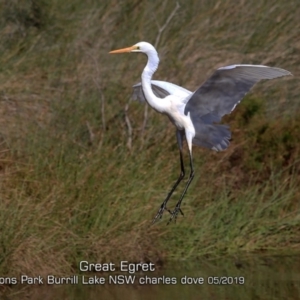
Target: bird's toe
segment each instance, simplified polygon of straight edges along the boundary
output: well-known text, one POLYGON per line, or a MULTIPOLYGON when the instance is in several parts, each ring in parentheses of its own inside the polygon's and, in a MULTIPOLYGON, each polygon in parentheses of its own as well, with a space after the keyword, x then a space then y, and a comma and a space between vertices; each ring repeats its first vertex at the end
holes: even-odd
POLYGON ((164 211, 167 210, 172 216, 172 212, 165 206, 167 205, 162 204, 156 215, 153 220, 152 223, 153 224, 162 218, 164 211))
POLYGON ((176 222, 179 211, 183 217, 184 215, 180 207, 181 206, 176 206, 174 210, 171 214, 171 216, 167 224, 167 225, 174 219, 175 224, 176 222))

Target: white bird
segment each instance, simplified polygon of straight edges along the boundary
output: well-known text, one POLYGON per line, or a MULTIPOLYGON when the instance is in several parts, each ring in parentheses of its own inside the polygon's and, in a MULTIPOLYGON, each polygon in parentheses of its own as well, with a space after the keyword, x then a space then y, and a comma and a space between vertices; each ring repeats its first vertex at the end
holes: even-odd
POLYGON ((172 123, 176 126, 176 130, 177 142, 179 147, 181 171, 178 179, 160 207, 157 214, 153 220, 153 224, 162 217, 164 210, 168 210, 172 215, 168 223, 174 218, 175 222, 179 212, 183 215, 181 208, 181 203, 194 176, 194 170, 192 156, 192 144, 215 150, 216 151, 224 150, 228 147, 231 136, 228 126, 217 124, 223 116, 232 112, 236 106, 250 89, 259 81, 263 79, 272 79, 293 74, 283 69, 259 65, 231 65, 217 69, 208 80, 201 85, 194 93, 174 84, 168 82, 152 80, 151 79, 158 67, 159 63, 159 59, 157 51, 150 43, 144 42, 139 42, 133 46, 109 52, 110 53, 138 52, 146 54, 148 58, 148 62, 141 75, 141 82, 133 86, 134 90, 134 97, 142 101, 146 101, 153 109, 160 113, 167 115, 172 123), (190 174, 185 187, 172 213, 166 206, 172 194, 185 175, 182 153, 183 142, 185 138, 188 146, 190 161, 190 174))

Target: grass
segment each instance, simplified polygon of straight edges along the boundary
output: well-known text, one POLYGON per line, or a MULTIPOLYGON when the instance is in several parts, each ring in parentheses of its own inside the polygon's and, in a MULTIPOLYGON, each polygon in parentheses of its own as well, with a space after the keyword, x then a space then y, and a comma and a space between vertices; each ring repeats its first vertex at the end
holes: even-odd
MULTIPOLYGON (((196 175, 183 204, 184 218, 179 218, 177 223, 166 226, 167 216, 158 225, 150 226, 151 220, 179 173, 179 162, 174 129, 167 119, 150 111, 145 132, 141 131, 144 118, 144 106, 129 100, 132 85, 138 81, 146 58, 138 55, 108 56, 108 50, 130 45, 140 40, 155 41, 158 30, 174 7, 172 1, 105 3, 70 1, 37 2, 33 0, 21 5, 21 1, 13 1, 3 6, 0 28, 0 95, 1 131, 0 166, 0 224, 2 231, 0 238, 0 268, 2 276, 62 274, 78 273, 78 261, 83 260, 103 262, 125 259, 135 261, 161 261, 187 259, 205 255, 220 255, 262 250, 283 251, 299 251, 300 212, 299 207, 299 142, 300 125, 299 112, 299 46, 297 42, 300 8, 297 1, 262 1, 255 3, 224 1, 185 1, 162 35, 158 48, 161 59, 161 65, 155 77, 170 81, 194 90, 217 67, 233 63, 257 63, 286 68, 294 74, 292 78, 260 83, 225 121, 231 125, 233 139, 227 151, 218 153, 198 148, 194 149, 196 175), (128 126, 125 120, 126 115, 132 125, 131 148, 128 138, 128 126)), ((170 201, 174 206, 179 195, 180 188, 170 201)))

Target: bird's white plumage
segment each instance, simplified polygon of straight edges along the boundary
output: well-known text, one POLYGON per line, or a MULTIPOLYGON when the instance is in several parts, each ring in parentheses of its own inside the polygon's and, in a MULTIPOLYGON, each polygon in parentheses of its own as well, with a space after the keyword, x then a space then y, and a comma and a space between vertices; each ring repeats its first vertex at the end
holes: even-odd
MULTIPOLYGON (((176 125, 178 129, 189 128, 193 132, 190 127, 186 126, 191 123, 183 118, 189 113, 192 120, 192 125, 195 130, 195 136, 193 136, 193 144, 210 148, 217 151, 226 149, 229 144, 229 140, 231 135, 227 127, 220 125, 213 125, 220 121, 223 116, 233 111, 237 105, 254 84, 263 79, 271 79, 292 74, 288 71, 278 68, 270 67, 262 65, 237 64, 219 68, 214 72, 210 78, 193 93, 177 85, 163 81, 151 80, 151 83, 154 93, 160 88, 160 94, 164 98, 169 95, 173 96, 170 103, 178 109, 166 110, 171 121, 176 125), (184 115, 182 115, 182 109, 184 106, 184 115), (176 118, 172 117, 176 114, 176 118)), ((134 85, 134 95, 141 100, 145 99, 142 90, 142 86, 141 83, 134 85)))
POLYGON ((234 65, 230 65, 218 68, 218 70, 227 69, 233 69, 237 67, 238 66, 248 66, 253 67, 253 66, 257 67, 261 67, 264 68, 268 66, 262 65, 258 65, 244 64, 240 65, 242 64, 236 64, 234 65))

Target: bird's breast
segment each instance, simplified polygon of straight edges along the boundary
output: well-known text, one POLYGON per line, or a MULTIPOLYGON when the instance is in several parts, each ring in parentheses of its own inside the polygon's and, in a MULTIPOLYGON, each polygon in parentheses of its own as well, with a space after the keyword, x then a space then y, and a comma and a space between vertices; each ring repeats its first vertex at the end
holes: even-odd
POLYGON ((179 111, 171 111, 166 113, 172 123, 180 130, 184 129, 188 127, 190 122, 189 121, 190 118, 184 115, 184 113, 181 114, 179 111))

